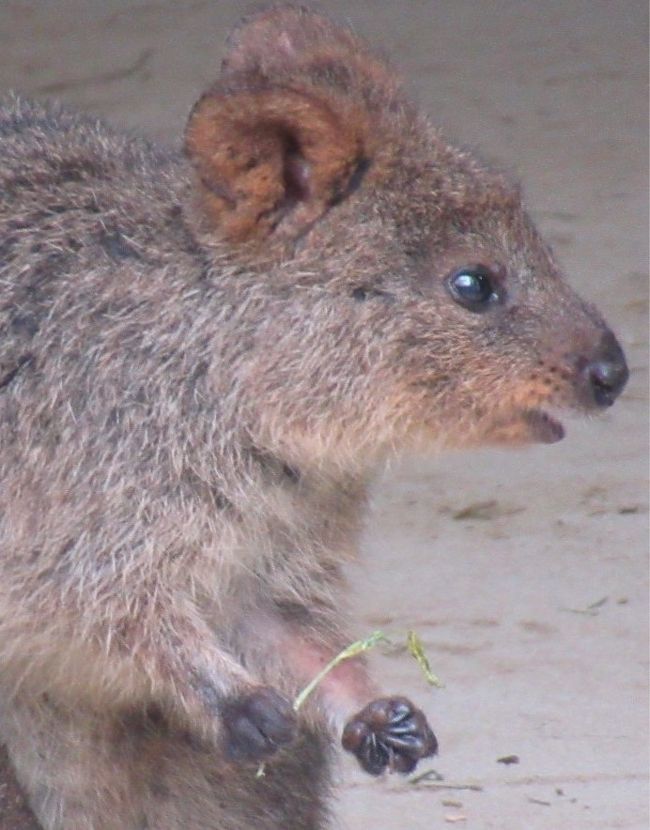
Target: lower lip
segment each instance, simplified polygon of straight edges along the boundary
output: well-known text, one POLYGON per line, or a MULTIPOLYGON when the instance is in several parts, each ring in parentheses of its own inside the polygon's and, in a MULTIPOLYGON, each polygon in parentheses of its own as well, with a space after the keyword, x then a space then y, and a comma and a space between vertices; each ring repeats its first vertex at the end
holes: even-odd
POLYGON ((534 438, 541 443, 555 443, 563 439, 565 434, 565 430, 561 423, 551 417, 546 413, 540 410, 529 410, 525 416, 534 438))

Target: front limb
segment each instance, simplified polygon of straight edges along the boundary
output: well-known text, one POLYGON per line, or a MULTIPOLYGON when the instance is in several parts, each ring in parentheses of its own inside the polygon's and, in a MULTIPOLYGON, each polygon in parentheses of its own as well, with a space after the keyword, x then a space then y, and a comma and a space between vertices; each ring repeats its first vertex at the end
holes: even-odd
MULTIPOLYGON (((356 656, 340 663, 324 676, 305 706, 305 716, 317 720, 324 712, 335 734, 342 735, 342 747, 355 756, 363 769, 371 775, 379 775, 386 769, 405 774, 411 772, 422 758, 429 757, 437 752, 437 740, 426 719, 424 713, 403 696, 380 697, 367 669, 366 661, 363 656, 356 656)), ((279 636, 278 647, 290 662, 292 673, 305 686, 346 646, 324 645, 322 637, 316 643, 313 635, 307 636, 290 625, 279 636)), ((273 627, 269 620, 265 622, 265 630, 270 631, 273 627)))
POLYGON ((137 638, 129 657, 134 673, 145 677, 151 699, 159 703, 172 719, 179 719, 194 736, 217 746, 228 760, 260 760, 268 757, 295 738, 297 729, 296 717, 289 701, 276 690, 253 676, 229 653, 219 645, 216 635, 203 621, 170 613, 158 616, 155 622, 155 634, 137 638))
POLYGON ((438 746, 437 740, 423 712, 414 706, 409 699, 402 696, 376 697, 373 683, 369 683, 365 662, 353 657, 346 671, 339 671, 339 667, 333 669, 333 673, 339 672, 339 676, 331 677, 322 692, 325 705, 330 709, 347 709, 347 716, 341 739, 343 748, 354 755, 363 769, 371 775, 379 775, 387 769, 404 774, 412 772, 421 759, 436 754, 438 746), (361 700, 359 693, 365 686, 366 692, 361 700), (356 705, 351 712, 350 704, 354 701, 356 705))

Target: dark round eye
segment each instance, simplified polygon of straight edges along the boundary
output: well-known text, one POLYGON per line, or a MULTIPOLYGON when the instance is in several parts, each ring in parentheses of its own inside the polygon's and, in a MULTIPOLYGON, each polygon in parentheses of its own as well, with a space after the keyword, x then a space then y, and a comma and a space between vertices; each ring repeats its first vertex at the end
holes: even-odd
POLYGON ((498 296, 493 272, 488 267, 480 266, 467 266, 454 271, 448 279, 447 283, 451 294, 454 300, 469 310, 478 312, 486 309, 489 305, 498 300, 498 296))

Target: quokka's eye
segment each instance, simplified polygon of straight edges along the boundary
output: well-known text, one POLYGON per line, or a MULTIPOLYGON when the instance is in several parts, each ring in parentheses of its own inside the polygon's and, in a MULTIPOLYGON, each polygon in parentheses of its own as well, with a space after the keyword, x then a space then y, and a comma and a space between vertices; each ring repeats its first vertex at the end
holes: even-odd
POLYGON ((478 312, 484 311, 499 299, 498 287, 496 283, 496 276, 490 268, 481 265, 460 267, 447 278, 447 285, 453 299, 461 305, 471 311, 478 312))

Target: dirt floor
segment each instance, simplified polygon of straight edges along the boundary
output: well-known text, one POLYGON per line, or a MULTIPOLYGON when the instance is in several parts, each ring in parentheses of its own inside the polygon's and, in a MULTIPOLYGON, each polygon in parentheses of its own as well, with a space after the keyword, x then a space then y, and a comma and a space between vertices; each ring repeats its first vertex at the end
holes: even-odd
MULTIPOLYGON (((376 670, 387 690, 405 692, 423 704, 435 725, 442 749, 432 778, 419 784, 365 778, 345 761, 340 774, 338 822, 345 830, 428 830, 445 827, 544 830, 648 829, 648 723, 647 286, 647 26, 644 0, 384 0, 328 1, 320 6, 387 47, 423 105, 447 132, 520 173, 531 209, 557 251, 573 284, 600 307, 627 349, 632 379, 618 406, 596 421, 571 423, 564 443, 517 452, 487 452, 412 460, 390 470, 379 485, 365 543, 365 567, 353 575, 359 600, 359 634, 380 627, 397 635, 410 626, 419 631, 445 689, 429 690, 407 656, 375 656, 376 670)), ((229 0, 193 1, 58 0, 35 2, 0 3, 0 86, 47 98, 56 96, 122 125, 165 140, 178 139, 190 104, 217 72, 225 32, 250 5, 229 0)))

